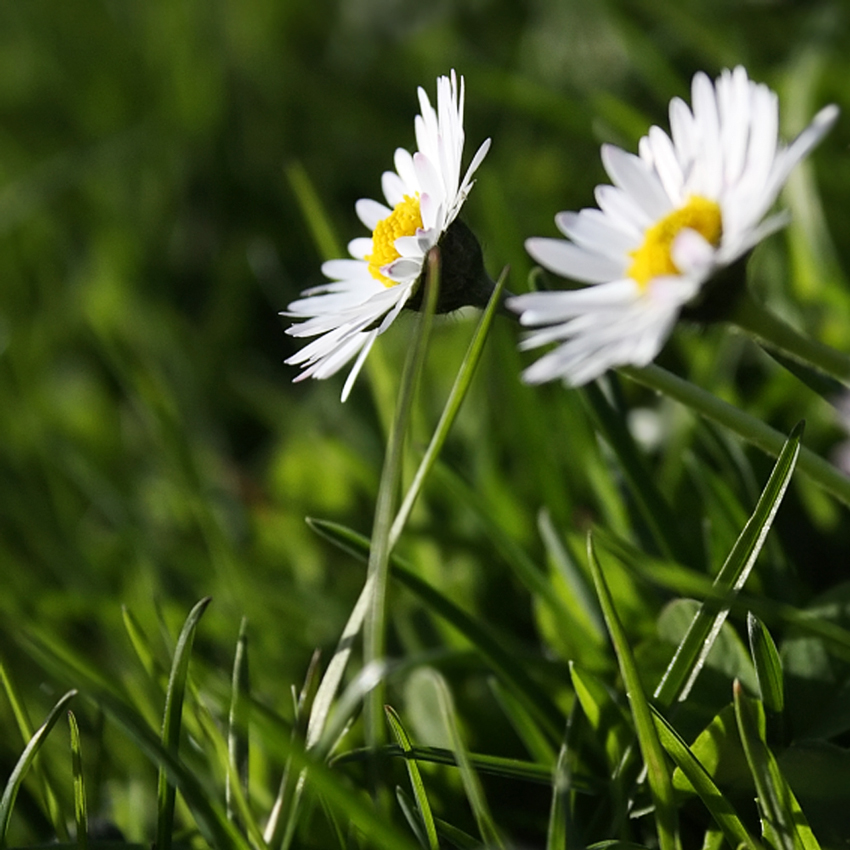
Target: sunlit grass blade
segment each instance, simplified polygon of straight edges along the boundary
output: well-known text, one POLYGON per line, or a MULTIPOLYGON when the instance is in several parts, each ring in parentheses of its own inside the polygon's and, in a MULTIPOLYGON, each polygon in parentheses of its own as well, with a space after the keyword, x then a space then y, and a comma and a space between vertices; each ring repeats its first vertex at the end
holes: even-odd
MULTIPOLYGON (((386 614, 389 562, 392 545, 390 536, 402 466, 403 447, 415 395, 424 363, 440 285, 440 258, 438 248, 433 248, 426 258, 424 307, 415 326, 402 374, 395 416, 387 444, 376 503, 367 571, 367 581, 373 581, 374 585, 365 622, 364 641, 364 659, 367 664, 384 660, 386 644, 386 614)), ((364 708, 364 723, 366 739, 372 747, 383 743, 384 727, 382 715, 384 700, 384 688, 380 681, 366 700, 364 708)))
POLYGON ((69 709, 68 714, 71 749, 74 805, 76 832, 76 845, 79 850, 87 850, 88 842, 88 821, 85 783, 83 771, 80 735, 78 724, 74 713, 69 709))
MULTIPOLYGON (((791 478, 799 454, 803 428, 802 421, 792 431, 781 452, 753 513, 741 532, 714 581, 715 588, 733 597, 744 585, 760 552, 791 478)), ((685 700, 729 611, 729 603, 706 600, 702 604, 677 650, 654 694, 656 700, 663 706, 669 706, 676 699, 685 700)))
POLYGON ((652 534, 652 538, 662 554, 682 562, 689 562, 686 547, 677 532, 678 526, 674 514, 659 490, 642 457, 621 413, 613 408, 597 383, 591 383, 583 388, 582 394, 596 427, 615 454, 643 519, 652 534))
POLYGON ((234 659, 231 683, 231 698, 228 716, 228 776, 226 790, 226 805, 229 818, 233 816, 232 799, 232 786, 238 784, 241 788, 243 795, 247 798, 249 790, 248 786, 249 772, 249 734, 251 705, 249 663, 247 649, 247 619, 243 617, 240 626, 234 659))
MULTIPOLYGON (((176 646, 168 684, 162 728, 162 744, 164 749, 176 757, 178 752, 182 717, 183 703, 194 636, 200 618, 211 601, 211 597, 206 597, 195 605, 189 614, 182 629, 176 646)), ((174 826, 174 811, 176 795, 176 788, 170 780, 166 769, 160 768, 158 784, 158 810, 156 840, 157 850, 170 850, 174 826)))
POLYGON ((391 706, 385 706, 386 715, 390 726, 398 745, 403 751, 411 785, 425 840, 422 845, 433 850, 438 850, 439 842, 432 812, 423 781, 415 758, 411 755, 413 748, 412 742, 397 713, 391 706))
POLYGON ((437 818, 436 823, 439 835, 452 846, 460 850, 482 850, 481 842, 462 830, 441 819, 437 818))
POLYGON ((480 782, 468 754, 461 734, 453 698, 443 677, 432 669, 429 673, 436 692, 440 715, 451 742, 466 795, 474 816, 482 839, 486 846, 504 850, 505 844, 492 816, 480 782))
POLYGON ((402 532, 426 478, 438 456, 459 411, 470 385, 481 356, 487 336, 500 303, 508 269, 505 269, 499 277, 488 304, 480 319, 460 367, 440 418, 424 455, 403 500, 390 531, 389 544, 392 549, 402 532))
POLYGON ((713 817, 731 847, 736 848, 744 847, 748 850, 761 850, 761 845, 748 831, 738 816, 729 800, 722 794, 707 771, 676 731, 659 712, 653 710, 653 716, 662 745, 689 782, 713 817))
MULTIPOLYGON (((786 440, 780 432, 693 384, 655 365, 651 365, 643 368, 625 367, 618 371, 636 382, 673 398, 701 415, 722 425, 773 457, 779 457, 786 440)), ((850 506, 850 478, 834 466, 807 448, 801 447, 799 455, 798 464, 800 471, 816 484, 846 504, 850 506)))
POLYGON ((44 742, 69 702, 77 694, 77 690, 71 690, 60 699, 50 712, 42 725, 35 732, 30 739, 6 783, 0 802, 0 848, 6 847, 6 836, 13 807, 22 782, 44 742))
POLYGON ((286 176, 292 189, 314 242, 323 260, 328 260, 345 256, 327 213, 304 166, 298 161, 292 161, 285 168, 286 176))
POLYGON ((122 619, 131 643, 142 666, 152 681, 157 682, 162 671, 151 649, 149 640, 135 616, 126 605, 122 605, 122 619))
POLYGON ((569 831, 570 805, 569 795, 570 787, 569 754, 566 744, 563 744, 553 773, 552 784, 552 796, 548 826, 546 850, 564 850, 568 845, 567 840, 569 831))
POLYGON ((784 708, 784 680, 781 660, 776 646, 770 633, 761 621, 750 612, 747 619, 749 642, 763 703, 767 711, 780 715, 784 708))
MULTIPOLYGON (((25 706, 18 694, 4 664, 0 660, 0 680, 9 702, 24 745, 33 737, 33 729, 25 706)), ((47 773, 36 766, 34 770, 41 788, 48 817, 56 830, 57 837, 67 841, 68 835, 63 816, 60 811, 58 801, 47 773)))
POLYGON ((681 846, 678 825, 678 816, 671 778, 664 751, 657 734, 647 698, 643 691, 638 670, 628 639, 615 610, 612 598, 595 552, 591 535, 588 535, 588 556, 593 577, 629 699, 637 737, 646 768, 649 786, 655 805, 655 816, 660 850, 680 850, 681 846))
POLYGON ((418 812, 412 799, 408 797, 404 791, 400 786, 396 786, 396 799, 411 830, 422 848, 439 848, 438 844, 431 844, 429 839, 424 830, 418 812))
MULTIPOLYGON (((555 740, 559 740, 565 718, 546 693, 528 674, 488 626, 470 616, 439 591, 417 576, 394 556, 391 560, 393 577, 418 597, 430 610, 450 623, 470 641, 506 682, 511 684, 516 694, 538 723, 555 740)), ((362 559, 366 556, 369 550, 368 539, 341 525, 323 520, 308 519, 308 523, 320 534, 346 551, 362 559)))
MULTIPOLYGON (((494 756, 468 751, 468 756, 474 768, 480 773, 506 778, 532 782, 536 784, 551 785, 552 765, 511 758, 494 756)), ((444 748, 427 746, 416 746, 411 749, 409 756, 420 762, 453 766, 457 767, 457 761, 453 751, 444 748)), ((331 760, 331 764, 339 764, 355 761, 365 761, 371 756, 370 751, 362 748, 343 752, 331 760)), ((586 778, 572 776, 572 785, 575 790, 588 793, 597 788, 586 778)), ((381 748, 379 754, 386 757, 405 758, 405 752, 397 745, 388 745, 381 748)))
POLYGON ((813 834, 793 794, 764 738, 764 722, 761 713, 761 703, 746 696, 740 684, 736 682, 733 689, 735 711, 738 729, 746 758, 755 784, 765 840, 776 850, 820 850, 820 846, 813 834))

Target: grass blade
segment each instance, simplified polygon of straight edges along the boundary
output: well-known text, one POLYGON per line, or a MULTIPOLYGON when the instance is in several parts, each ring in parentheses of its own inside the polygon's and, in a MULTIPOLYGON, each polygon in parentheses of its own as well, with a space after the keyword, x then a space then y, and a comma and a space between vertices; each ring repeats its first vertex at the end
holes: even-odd
MULTIPOLYGON (((555 740, 559 740, 565 718, 546 693, 528 674, 509 651, 505 649, 498 637, 486 625, 474 619, 441 593, 411 571, 398 558, 392 557, 392 577, 401 582, 431 610, 450 623, 470 641, 503 679, 512 686, 516 695, 541 727, 555 740)), ((367 538, 339 524, 322 520, 308 519, 310 526, 328 540, 361 560, 369 553, 369 542, 367 538)))
POLYGON ((385 706, 386 715, 394 736, 404 755, 412 790, 426 840, 423 844, 431 850, 439 850, 439 842, 432 812, 425 788, 416 760, 411 756, 413 745, 396 711, 391 706, 385 706))
POLYGON ((505 846, 504 842, 490 812, 480 781, 469 758, 460 730, 453 699, 446 683, 442 676, 432 669, 430 674, 437 696, 440 714, 450 738, 464 788, 481 836, 486 846, 504 850, 505 846))
POLYGON ((764 726, 760 702, 747 697, 737 681, 733 689, 735 712, 742 745, 756 788, 765 839, 777 850, 820 850, 820 846, 816 840, 794 796, 764 738, 764 726))
POLYGON ((744 847, 748 850, 761 850, 761 845, 750 834, 735 812, 734 808, 718 788, 705 768, 675 730, 659 712, 653 710, 653 716, 660 739, 665 749, 693 787, 716 822, 731 847, 736 848, 744 847))
POLYGON ((163 672, 152 651, 147 636, 136 618, 126 605, 122 605, 122 619, 132 646, 143 668, 153 682, 158 683, 163 672))
MULTIPOLYGON (((196 604, 190 612, 181 631, 175 650, 167 690, 161 737, 163 748, 176 758, 178 754, 183 703, 195 629, 211 598, 205 597, 196 604)), ((170 781, 166 769, 160 768, 158 784, 158 811, 156 837, 157 850, 170 850, 174 824, 174 813, 176 794, 176 786, 170 781)))
POLYGON ((569 795, 571 787, 569 765, 569 756, 566 743, 561 748, 553 774, 552 783, 552 797, 547 834, 546 850, 564 850, 567 846, 570 804, 569 795))
POLYGON ((443 446, 468 390, 481 356, 487 336, 497 309, 501 302, 501 296, 508 272, 507 267, 501 274, 473 335, 434 433, 400 507, 390 531, 390 548, 393 548, 401 533, 427 476, 434 464, 443 446))
MULTIPOLYGON (((743 587, 756 561, 791 478, 799 452, 804 423, 800 422, 792 431, 782 450, 752 515, 744 527, 714 581, 714 588, 732 598, 743 587)), ((686 698, 729 611, 729 601, 705 600, 701 606, 675 653, 654 695, 661 706, 669 706, 677 698, 681 701, 686 698)))
POLYGON ((400 786, 396 786, 396 799, 409 826, 420 845, 424 848, 438 848, 440 845, 431 845, 428 837, 423 830, 423 826, 419 815, 414 807, 413 801, 408 797, 400 786))
POLYGON ((76 845, 79 850, 87 850, 88 842, 88 823, 85 786, 82 764, 81 746, 79 728, 73 712, 69 710, 68 715, 70 730, 70 736, 72 760, 72 768, 76 833, 76 845))
POLYGON ((232 676, 231 699, 228 717, 228 772, 226 790, 226 804, 228 817, 233 818, 232 796, 234 783, 240 785, 243 794, 247 799, 249 791, 248 781, 249 775, 249 734, 251 705, 249 665, 247 651, 247 617, 241 620, 234 660, 232 676))
POLYGON ((13 770, 7 782, 0 800, 0 847, 6 847, 6 835, 12 810, 19 790, 24 778, 40 748, 60 716, 65 707, 76 694, 77 690, 70 690, 56 704, 50 712, 42 725, 31 737, 13 770))
POLYGON ((782 665, 777 648, 769 632, 760 620, 750 612, 747 618, 749 642, 763 703, 767 711, 779 714, 784 710, 784 686, 782 665))
POLYGON ((622 677, 629 697, 638 741, 646 767, 649 785, 654 802, 660 850, 680 850, 681 846, 678 828, 678 816, 670 774, 647 700, 641 685, 639 673, 627 638, 616 612, 611 595, 595 552, 591 535, 588 539, 588 558, 605 619, 617 656, 622 677))

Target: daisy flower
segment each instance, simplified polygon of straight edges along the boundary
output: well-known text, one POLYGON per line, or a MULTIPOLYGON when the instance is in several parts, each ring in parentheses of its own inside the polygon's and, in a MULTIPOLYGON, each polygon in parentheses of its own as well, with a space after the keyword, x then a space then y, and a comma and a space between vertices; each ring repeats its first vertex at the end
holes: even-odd
POLYGON ((507 300, 508 307, 519 314, 521 324, 533 328, 521 345, 525 350, 551 343, 559 344, 524 372, 524 381, 535 384, 561 377, 568 385, 579 386, 620 365, 646 365, 657 356, 683 307, 694 300, 710 277, 748 253, 762 239, 787 223, 787 213, 768 214, 791 171, 820 141, 838 117, 835 105, 822 109, 807 128, 787 147, 778 141, 778 97, 767 86, 750 81, 744 67, 723 71, 714 85, 704 73, 695 74, 692 84, 692 108, 679 98, 672 99, 669 110, 671 135, 654 125, 640 143, 637 157, 610 144, 602 147, 602 162, 613 184, 596 187, 597 209, 558 213, 555 224, 567 239, 531 238, 525 244, 530 255, 546 269, 593 286, 571 291, 529 293, 507 300))
POLYGON ((426 256, 452 227, 473 183, 471 178, 489 150, 489 138, 480 146, 461 181, 461 162, 463 150, 464 81, 452 71, 450 77, 443 76, 437 79, 437 110, 433 108, 424 89, 418 88, 420 111, 414 122, 417 151, 411 155, 405 148, 396 149, 394 160, 395 170, 383 173, 382 188, 387 204, 363 198, 356 203, 357 216, 373 234, 352 240, 347 247, 353 259, 336 259, 324 263, 321 270, 331 281, 302 293, 302 298, 291 303, 281 315, 304 320, 285 331, 293 337, 317 337, 285 362, 303 367, 294 380, 328 378, 356 357, 341 394, 344 402, 376 338, 390 327, 405 305, 416 306, 416 295, 426 256))

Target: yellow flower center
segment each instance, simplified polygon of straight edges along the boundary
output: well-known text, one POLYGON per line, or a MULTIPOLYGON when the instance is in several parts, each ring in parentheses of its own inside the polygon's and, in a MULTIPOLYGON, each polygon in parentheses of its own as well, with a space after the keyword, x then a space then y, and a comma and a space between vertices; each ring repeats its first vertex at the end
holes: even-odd
POLYGON ((388 287, 394 286, 397 282, 381 273, 381 268, 393 262, 401 256, 395 247, 395 242, 399 237, 415 235, 416 231, 422 227, 419 196, 417 192, 413 197, 405 195, 402 201, 397 204, 390 215, 378 222, 373 232, 373 253, 365 257, 371 275, 388 287))
POLYGON ((670 255, 674 240, 682 229, 688 228, 700 233, 714 248, 719 244, 722 234, 722 219, 720 207, 716 202, 700 196, 692 196, 685 206, 672 212, 647 230, 644 242, 638 249, 629 254, 634 260, 628 271, 628 276, 637 281, 641 288, 646 288, 649 281, 658 276, 681 274, 670 255))

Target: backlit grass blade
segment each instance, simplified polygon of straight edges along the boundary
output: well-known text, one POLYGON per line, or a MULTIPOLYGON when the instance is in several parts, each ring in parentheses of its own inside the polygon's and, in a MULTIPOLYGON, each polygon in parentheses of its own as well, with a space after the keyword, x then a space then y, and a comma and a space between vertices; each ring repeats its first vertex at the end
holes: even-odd
POLYGON ((482 850, 481 842, 458 828, 441 819, 437 818, 436 823, 439 835, 453 847, 457 848, 457 850, 482 850))
POLYGON ((77 694, 77 690, 71 690, 60 699, 50 712, 42 725, 35 732, 30 739, 6 783, 0 802, 0 848, 6 847, 6 835, 12 811, 18 792, 26 774, 47 737, 69 702, 77 694))
POLYGON ((502 293, 508 272, 506 267, 499 278, 487 306, 480 319, 458 372, 437 426, 394 521, 390 533, 390 548, 394 546, 402 532, 426 478, 441 450, 463 402, 481 357, 486 339, 496 312, 501 302, 502 293))
POLYGON ((820 846, 813 834, 793 794, 764 738, 764 725, 760 702, 746 697, 740 684, 736 682, 733 689, 736 719, 743 749, 755 784, 763 829, 763 836, 775 850, 820 850, 820 846))
POLYGON ((784 685, 782 665, 778 651, 771 635, 761 621, 750 612, 747 618, 749 642, 763 703, 767 711, 779 714, 784 710, 784 685))
POLYGON ((505 844, 493 819, 479 779, 470 760, 461 734, 453 698, 443 677, 435 671, 429 671, 436 692, 440 715, 451 742, 466 795, 474 816, 482 839, 487 847, 505 849, 505 844))
POLYGON ((761 845, 748 831, 738 816, 729 800, 722 794, 702 764, 675 730, 659 712, 653 710, 653 717, 662 744, 667 752, 688 780, 711 814, 732 848, 744 847, 748 850, 761 850, 761 845))
POLYGON ((151 649, 147 636, 136 618, 126 605, 122 605, 122 619, 132 646, 144 669, 153 682, 159 683, 162 671, 151 649))
MULTIPOLYGON (((502 644, 491 629, 465 612, 445 596, 411 571, 398 558, 392 557, 392 577, 400 582, 418 597, 428 608, 451 624, 471 642, 504 680, 510 683, 516 694, 535 719, 554 740, 559 740, 565 718, 546 693, 528 674, 524 668, 502 644)), ((369 550, 369 542, 367 538, 341 525, 322 520, 308 519, 310 526, 327 539, 362 560, 369 550)))
POLYGON ((595 425, 616 456, 643 519, 661 553, 678 561, 688 562, 687 549, 677 532, 678 526, 673 512, 660 492, 642 457, 621 413, 613 408, 602 392, 598 384, 594 382, 584 387, 582 394, 595 425))
POLYGON ((88 821, 85 785, 82 762, 81 746, 79 728, 73 712, 69 710, 68 714, 72 760, 73 791, 76 832, 76 845, 79 850, 87 850, 88 842, 88 821))
POLYGON ((569 798, 570 784, 569 756, 566 744, 563 744, 553 773, 552 786, 552 796, 547 834, 546 850, 564 850, 567 846, 570 804, 569 798))
MULTIPOLYGON (((439 249, 434 247, 426 257, 424 305, 415 326, 402 373, 394 421, 388 439, 376 502, 367 570, 367 582, 374 582, 364 627, 364 660, 366 664, 383 661, 386 651, 386 611, 388 584, 389 560, 392 549, 391 526, 394 515, 402 466, 403 448, 413 403, 424 363, 440 286, 440 262, 439 249)), ((366 739, 373 748, 383 743, 384 727, 382 715, 384 700, 383 682, 378 682, 364 704, 364 723, 366 739)))
POLYGON ((228 816, 233 818, 232 789, 233 784, 239 784, 244 796, 248 797, 249 757, 249 735, 251 703, 249 666, 247 650, 247 619, 243 617, 240 626, 234 659, 231 683, 231 698, 228 717, 228 775, 226 793, 226 801, 228 816))
POLYGON ((412 799, 406 795, 404 791, 400 786, 396 786, 395 792, 397 801, 410 828, 422 848, 429 848, 434 847, 438 848, 439 845, 431 845, 428 838, 425 833, 418 812, 412 799))
POLYGON ((671 778, 663 748, 658 737, 647 700, 642 688, 640 677, 628 639, 616 613, 611 595, 595 552, 591 535, 588 535, 588 558, 604 616, 616 653, 621 673, 629 698, 638 741, 646 768, 648 781, 654 804, 660 850, 680 850, 681 846, 678 827, 678 816, 671 778))
POLYGON ((328 260, 345 255, 339 242, 329 217, 304 166, 298 161, 292 161, 285 168, 286 176, 292 189, 314 242, 323 260, 328 260))
MULTIPOLYGON (((753 513, 741 532, 714 581, 715 589, 733 598, 743 587, 760 552, 791 478, 799 453, 804 423, 800 422, 792 431, 781 452, 753 513)), ((712 599, 704 601, 678 647, 654 695, 661 706, 669 706, 676 699, 685 700, 729 611, 729 601, 718 602, 712 599)))
MULTIPOLYGON (((190 612, 181 631, 175 650, 167 689, 161 736, 163 748, 176 758, 179 748, 183 704, 189 665, 196 626, 212 598, 206 597, 196 604, 190 612)), ((170 850, 174 824, 174 812, 176 793, 176 788, 169 778, 167 771, 161 766, 158 783, 158 809, 156 837, 157 850, 170 850)))
POLYGON ((412 755, 413 745, 396 711, 391 706, 385 706, 386 715, 394 737, 404 754, 412 790, 426 840, 425 846, 433 850, 439 850, 439 842, 433 816, 428 798, 416 760, 412 755))

